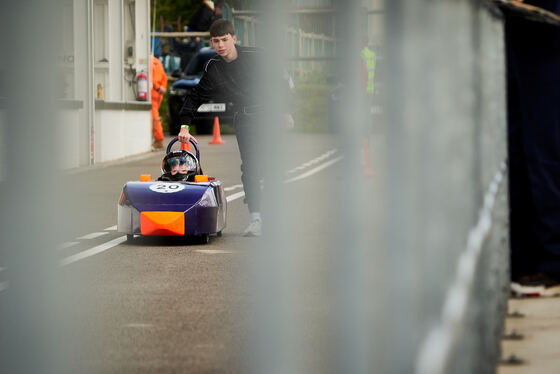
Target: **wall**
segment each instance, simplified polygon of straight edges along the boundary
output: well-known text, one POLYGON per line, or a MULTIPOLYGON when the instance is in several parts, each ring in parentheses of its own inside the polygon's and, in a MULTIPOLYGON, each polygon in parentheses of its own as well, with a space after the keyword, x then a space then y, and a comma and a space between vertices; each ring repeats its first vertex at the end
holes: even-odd
POLYGON ((65 99, 82 102, 82 107, 67 107, 61 111, 61 122, 62 136, 68 140, 65 144, 61 158, 64 167, 76 167, 118 159, 151 150, 151 132, 143 130, 151 127, 150 107, 144 102, 137 102, 135 92, 136 73, 142 70, 148 72, 148 60, 149 2, 145 0, 72 0, 65 4, 65 15, 72 14, 72 21, 64 23, 64 35, 73 34, 71 47, 65 42, 65 55, 73 56, 73 62, 64 68, 73 76, 71 95, 65 99), (134 131, 123 124, 134 124, 138 134, 146 138, 136 140, 132 144, 124 144, 120 141, 123 131, 134 131), (99 108, 99 100, 108 103, 102 108, 115 107, 122 108, 117 110, 99 108), (129 46, 133 55, 128 57, 129 46), (93 151, 91 142, 94 138, 93 151))
POLYGON ((83 149, 83 142, 79 142, 84 136, 80 130, 80 121, 83 111, 83 105, 76 105, 73 107, 60 109, 58 113, 57 128, 57 136, 59 148, 57 154, 59 157, 58 166, 64 169, 76 168, 82 166, 81 154, 86 153, 83 149))
POLYGON ((144 108, 141 103, 137 105, 141 107, 136 109, 126 109, 123 104, 103 103, 98 102, 95 114, 95 158, 97 163, 121 159, 131 155, 139 154, 151 151, 151 111, 144 108))

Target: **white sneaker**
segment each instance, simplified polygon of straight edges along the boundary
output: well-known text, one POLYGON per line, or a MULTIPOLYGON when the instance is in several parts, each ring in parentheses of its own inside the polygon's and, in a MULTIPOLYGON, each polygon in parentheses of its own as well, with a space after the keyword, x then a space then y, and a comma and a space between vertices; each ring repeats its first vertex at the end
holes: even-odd
POLYGON ((254 237, 261 236, 261 228, 262 224, 260 219, 255 219, 250 222, 248 226, 245 230, 243 236, 248 237, 254 237))

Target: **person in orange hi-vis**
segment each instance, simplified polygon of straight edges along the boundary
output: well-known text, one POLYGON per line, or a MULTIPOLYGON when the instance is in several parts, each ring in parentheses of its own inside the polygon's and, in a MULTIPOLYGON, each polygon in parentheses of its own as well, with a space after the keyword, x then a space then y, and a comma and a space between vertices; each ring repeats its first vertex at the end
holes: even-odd
POLYGON ((155 149, 162 149, 164 145, 163 144, 164 137, 163 130, 159 113, 159 109, 164 95, 166 91, 167 83, 167 77, 162 64, 158 58, 151 56, 150 60, 152 80, 151 98, 152 106, 152 127, 154 140, 153 147, 155 149))

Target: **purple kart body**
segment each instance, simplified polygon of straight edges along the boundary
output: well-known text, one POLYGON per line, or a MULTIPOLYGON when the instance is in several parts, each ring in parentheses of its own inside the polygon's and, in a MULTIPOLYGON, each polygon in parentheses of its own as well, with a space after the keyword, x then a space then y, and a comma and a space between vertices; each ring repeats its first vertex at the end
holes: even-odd
MULTIPOLYGON (((170 181, 128 182, 124 186, 118 206, 118 231, 126 234, 129 240, 133 239, 134 235, 153 236, 191 236, 198 237, 207 243, 210 235, 215 234, 220 236, 226 225, 227 203, 222 182, 217 180, 205 182, 170 181)), ((199 149, 193 141, 198 162, 200 159, 199 149)), ((174 138, 168 146, 167 153, 169 153, 172 145, 178 138, 174 138)))

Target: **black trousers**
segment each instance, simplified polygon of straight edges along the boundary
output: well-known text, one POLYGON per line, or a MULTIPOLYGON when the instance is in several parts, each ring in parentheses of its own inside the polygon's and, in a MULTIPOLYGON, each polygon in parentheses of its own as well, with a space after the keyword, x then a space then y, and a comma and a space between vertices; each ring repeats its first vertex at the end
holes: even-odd
POLYGON ((264 153, 264 133, 263 128, 266 124, 263 120, 262 112, 250 114, 238 113, 235 116, 234 123, 237 141, 241 159, 241 177, 245 193, 244 201, 248 206, 249 212, 260 212, 261 194, 261 184, 264 174, 264 167, 263 163, 264 153))
MULTIPOLYGON (((545 272, 560 279, 560 32, 559 28, 521 19, 508 18, 506 25, 507 66, 508 74, 508 140, 511 236, 511 254, 512 278, 537 272, 545 272)), ((560 1, 548 1, 559 6, 560 1)))

